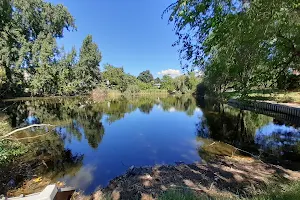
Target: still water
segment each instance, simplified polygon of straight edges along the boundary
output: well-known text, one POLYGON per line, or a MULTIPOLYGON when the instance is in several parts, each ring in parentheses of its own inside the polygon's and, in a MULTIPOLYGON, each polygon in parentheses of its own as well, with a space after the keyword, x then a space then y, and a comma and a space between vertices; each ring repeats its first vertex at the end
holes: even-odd
MULTIPOLYGON (((238 109, 225 104, 210 101, 196 100, 192 97, 175 97, 171 96, 159 97, 123 98, 104 100, 97 102, 87 98, 25 100, 14 102, 8 102, 9 106, 4 113, 12 127, 18 127, 34 123, 48 123, 58 126, 52 131, 58 134, 50 134, 37 140, 26 141, 31 144, 37 142, 37 150, 32 154, 38 159, 43 159, 49 166, 40 172, 50 174, 53 179, 63 181, 90 194, 100 185, 105 187, 111 179, 121 175, 132 166, 152 166, 158 164, 175 164, 182 162, 188 163, 206 161, 218 155, 231 155, 235 151, 234 146, 252 153, 269 162, 287 164, 298 163, 300 151, 300 127, 287 120, 238 109)), ((35 128, 26 133, 21 133, 19 137, 37 134, 46 130, 39 128, 35 128)))

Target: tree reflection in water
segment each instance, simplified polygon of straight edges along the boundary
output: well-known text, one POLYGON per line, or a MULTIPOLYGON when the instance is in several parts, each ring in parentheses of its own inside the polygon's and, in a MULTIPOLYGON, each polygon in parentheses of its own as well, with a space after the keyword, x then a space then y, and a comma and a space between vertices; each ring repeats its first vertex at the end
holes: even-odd
MULTIPOLYGON (((291 127, 278 122, 271 117, 253 112, 238 109, 211 100, 207 101, 201 100, 196 101, 193 97, 189 96, 176 97, 172 96, 146 96, 125 98, 109 99, 98 102, 88 98, 47 99, 15 102, 10 104, 5 113, 9 123, 12 128, 23 126, 29 123, 30 119, 38 119, 39 122, 56 125, 55 132, 59 134, 50 134, 32 141, 24 141, 31 145, 34 150, 26 155, 28 162, 36 162, 37 170, 42 174, 49 174, 52 178, 67 177, 69 181, 81 182, 77 174, 85 174, 83 162, 84 154, 78 155, 65 147, 73 142, 84 143, 85 141, 94 152, 99 149, 106 131, 110 129, 110 125, 122 120, 130 113, 135 112, 135 116, 140 116, 152 118, 151 113, 156 118, 159 110, 161 115, 169 117, 173 120, 181 117, 188 122, 190 118, 198 120, 196 127, 197 136, 193 135, 195 127, 180 130, 191 132, 191 137, 200 145, 198 151, 193 147, 195 155, 199 152, 200 158, 207 159, 215 155, 230 155, 233 151, 237 154, 234 146, 257 155, 264 159, 272 158, 274 160, 284 159, 297 160, 299 156, 299 128, 291 127), (196 112, 199 119, 194 118, 196 112), (178 115, 179 112, 186 115, 178 115)), ((141 151, 150 152, 148 156, 153 156, 147 146, 158 149, 164 149, 167 144, 176 141, 179 137, 184 139, 184 133, 178 132, 172 122, 161 118, 155 121, 156 125, 162 127, 161 135, 154 135, 151 130, 145 130, 137 124, 139 135, 130 135, 138 142, 143 141, 144 147, 140 147, 141 151)), ((45 132, 45 129, 34 129, 33 132, 29 130, 19 135, 24 137, 45 132)), ((171 157, 170 154, 176 154, 175 150, 164 155, 165 151, 155 155, 155 159, 166 156, 171 157)), ((134 122, 127 121, 122 127, 135 126, 134 122)), ((143 124, 154 130, 150 121, 143 124)), ((116 170, 123 169, 124 165, 120 166, 116 165, 116 170)), ((176 152, 182 154, 182 148, 176 152)), ((94 168, 88 168, 92 174, 94 168)), ((185 126, 179 123, 178 127, 185 126)), ((116 159, 119 154, 115 153, 116 159)), ((116 161, 106 160, 113 163, 116 161)), ((161 131, 156 128, 157 133, 161 131)), ((180 141, 185 145, 184 140, 180 141)))
POLYGON ((228 106, 227 104, 223 104, 216 102, 205 102, 198 102, 204 114, 197 125, 197 132, 199 137, 204 138, 210 138, 216 141, 221 141, 242 149, 259 156, 263 159, 267 160, 270 162, 280 163, 285 160, 294 161, 299 161, 300 153, 300 129, 294 126, 285 124, 271 117, 253 112, 242 110, 228 106))

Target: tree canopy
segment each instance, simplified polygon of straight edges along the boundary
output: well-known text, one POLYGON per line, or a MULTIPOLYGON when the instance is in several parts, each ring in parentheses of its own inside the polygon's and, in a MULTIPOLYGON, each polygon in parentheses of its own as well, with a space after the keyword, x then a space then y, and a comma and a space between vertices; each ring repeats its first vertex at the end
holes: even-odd
POLYGON ((52 61, 50 57, 54 55, 56 50, 51 48, 54 44, 53 39, 63 37, 63 30, 65 29, 70 30, 75 29, 74 19, 65 7, 62 4, 56 5, 39 0, 3 0, 1 3, 0 44, 1 53, 0 62, 0 67, 5 69, 7 89, 10 90, 19 85, 20 86, 24 80, 18 79, 23 75, 20 69, 26 67, 28 70, 35 67, 39 64, 46 65, 45 62, 52 61), (39 58, 39 56, 43 56, 43 58, 39 58))
POLYGON ((81 48, 80 51, 78 66, 75 70, 76 78, 82 81, 79 84, 81 89, 85 91, 89 91, 89 90, 93 89, 100 80, 100 72, 99 65, 101 61, 102 57, 101 52, 100 52, 96 43, 93 43, 91 34, 90 36, 89 34, 84 40, 81 48))
POLYGON ((142 72, 141 72, 137 78, 141 81, 147 83, 149 83, 153 81, 154 80, 153 75, 149 72, 151 71, 147 70, 142 72))
POLYGON ((274 87, 279 77, 288 73, 288 69, 294 69, 299 70, 300 46, 300 41, 298 36, 300 33, 300 3, 292 0, 207 0, 200 1, 194 0, 179 0, 175 3, 170 5, 165 11, 170 13, 169 21, 175 23, 175 30, 179 40, 174 43, 181 46, 180 55, 182 59, 182 64, 184 68, 192 69, 196 67, 200 68, 205 71, 205 78, 208 86, 214 91, 223 91, 231 87, 245 94, 253 88, 262 87, 274 87))
POLYGON ((57 47, 56 38, 62 38, 65 30, 76 30, 75 21, 73 17, 63 5, 49 3, 42 0, 4 0, 0 2, 0 57, 0 85, 1 95, 6 96, 10 96, 23 95, 28 92, 32 95, 68 95, 78 93, 84 93, 94 88, 100 80, 99 64, 102 57, 97 45, 92 40, 92 36, 88 35, 84 40, 78 58, 75 47, 70 53, 66 53, 63 48, 57 47))

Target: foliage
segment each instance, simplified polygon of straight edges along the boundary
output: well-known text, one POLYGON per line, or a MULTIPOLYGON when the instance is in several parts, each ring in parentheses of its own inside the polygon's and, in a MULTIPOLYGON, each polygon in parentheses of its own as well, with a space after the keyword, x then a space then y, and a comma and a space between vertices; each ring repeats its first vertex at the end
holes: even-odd
POLYGON ((141 91, 142 90, 148 90, 152 88, 152 84, 150 83, 146 83, 138 80, 137 83, 137 84, 141 91))
POLYGON ((185 83, 188 88, 192 91, 196 91, 197 86, 200 82, 201 81, 198 77, 197 79, 195 72, 190 72, 186 78, 185 83))
POLYGON ((123 92, 126 90, 127 86, 125 78, 126 74, 125 75, 124 70, 121 66, 121 68, 115 67, 109 64, 105 64, 104 66, 104 70, 102 74, 102 79, 105 81, 107 81, 108 85, 110 88, 119 90, 123 92))
POLYGON ((140 92, 140 87, 136 85, 129 85, 126 90, 125 93, 125 94, 130 95, 136 94, 140 92))
POLYGON ((300 52, 299 48, 300 44, 298 37, 300 33, 300 25, 299 4, 292 0, 255 0, 251 1, 247 0, 205 0, 201 1, 193 0, 179 0, 168 7, 165 12, 170 12, 169 22, 174 22, 176 32, 178 39, 174 45, 182 45, 180 53, 182 60, 183 67, 187 68, 192 67, 199 67, 205 70, 205 81, 206 85, 211 91, 219 93, 225 91, 229 88, 235 89, 245 96, 252 88, 264 88, 269 87, 274 88, 279 77, 284 76, 289 69, 299 70, 300 52))
POLYGON ((60 61, 57 66, 58 79, 57 80, 58 91, 57 91, 59 95, 70 95, 74 94, 78 92, 78 87, 79 83, 81 80, 77 77, 75 73, 75 69, 77 66, 76 53, 77 55, 75 48, 74 49, 73 47, 71 52, 64 55, 62 57, 60 61))
POLYGON ((166 89, 170 91, 176 90, 175 89, 175 87, 174 80, 172 79, 173 78, 167 75, 164 75, 162 78, 161 83, 161 87, 162 89, 166 89))
POLYGON ((50 58, 51 52, 56 50, 49 49, 47 43, 53 41, 49 38, 58 38, 63 37, 63 29, 75 29, 74 19, 63 5, 60 4, 56 5, 39 0, 13 0, 15 1, 7 0, 1 2, 1 7, 0 46, 1 51, 0 66, 5 68, 7 82, 6 83, 8 90, 15 92, 17 92, 24 83, 24 79, 23 75, 25 66, 28 69, 34 68, 40 60, 45 67, 49 66, 46 61, 50 62, 52 60, 44 60, 46 57, 50 58), (44 58, 36 58, 40 56, 44 58))
POLYGON ((190 92, 196 92, 197 85, 199 84, 201 80, 200 78, 195 76, 195 73, 191 72, 193 73, 191 73, 187 75, 182 75, 175 78, 173 78, 169 76, 165 75, 165 77, 164 75, 161 81, 161 87, 162 89, 166 89, 170 91, 177 91, 182 93, 183 94, 190 92))
POLYGON ((176 77, 174 80, 175 85, 175 89, 178 91, 179 91, 184 94, 188 92, 188 89, 186 85, 186 80, 189 78, 185 78, 187 77, 183 75, 183 76, 176 77))
POLYGON ((31 91, 34 95, 43 94, 48 95, 57 93, 57 88, 56 84, 57 84, 56 61, 55 57, 58 55, 58 51, 55 40, 50 34, 46 35, 40 34, 37 39, 32 51, 34 56, 33 58, 33 62, 36 67, 34 68, 33 77, 31 78, 30 85, 31 91))
POLYGON ((300 76, 298 75, 296 75, 289 73, 285 74, 283 74, 278 77, 277 82, 277 88, 281 90, 292 90, 300 88, 300 76))
POLYGON ((1 67, 0 65, 0 90, 2 87, 6 82, 6 75, 4 67, 1 67))
POLYGON ((28 151, 28 147, 23 144, 18 142, 14 142, 6 140, 1 140, 0 143, 0 164, 4 164, 5 163, 10 162, 15 158, 19 156, 23 155, 28 151))
POLYGON ((101 61, 102 57, 101 53, 98 48, 97 44, 92 41, 92 37, 93 36, 89 35, 84 39, 80 52, 78 65, 75 69, 75 72, 76 78, 80 80, 79 86, 79 90, 82 90, 86 92, 89 91, 95 87, 100 80, 100 75, 99 64, 101 61))
POLYGON ((104 65, 104 70, 102 74, 103 83, 107 85, 110 89, 116 89, 122 92, 126 92, 128 94, 143 92, 147 90, 150 90, 154 88, 153 83, 161 83, 161 91, 166 90, 173 91, 175 90, 181 93, 195 92, 197 86, 200 82, 201 79, 194 74, 196 73, 191 73, 187 75, 183 75, 175 78, 168 76, 164 76, 161 81, 160 78, 156 78, 154 82, 152 76, 149 70, 144 72, 140 73, 140 76, 136 78, 135 76, 125 73, 123 68, 115 67, 109 64, 104 65), (152 77, 150 83, 144 80, 143 82, 141 77, 147 77, 147 74, 152 77), (129 85, 131 87, 128 89, 129 85))
POLYGON ((151 71, 147 70, 142 72, 141 72, 137 78, 139 80, 145 83, 149 83, 153 81, 154 80, 153 75, 149 72, 151 71))
POLYGON ((10 95, 24 95, 29 92, 33 95, 43 96, 56 95, 72 95, 80 93, 85 93, 93 89, 100 80, 100 75, 99 64, 102 57, 97 45, 92 40, 92 36, 88 35, 84 40, 78 58, 74 47, 70 53, 65 53, 63 49, 58 47, 55 39, 63 37, 64 30, 72 30, 76 29, 73 17, 63 5, 59 4, 55 5, 41 0, 5 0, 0 2, 1 6, 0 39, 0 79, 0 89, 5 91, 0 93, 7 96, 10 95))
POLYGON ((159 77, 158 77, 154 79, 154 83, 161 83, 161 81, 159 77))

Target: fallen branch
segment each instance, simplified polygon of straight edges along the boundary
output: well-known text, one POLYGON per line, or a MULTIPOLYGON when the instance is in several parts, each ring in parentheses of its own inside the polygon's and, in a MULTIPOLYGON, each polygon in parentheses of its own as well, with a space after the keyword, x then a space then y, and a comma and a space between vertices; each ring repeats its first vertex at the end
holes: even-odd
POLYGON ((34 124, 29 126, 21 128, 15 130, 0 137, 0 140, 4 140, 3 139, 8 137, 20 131, 21 131, 34 127, 49 126, 55 127, 53 126, 55 125, 47 124, 34 124))

